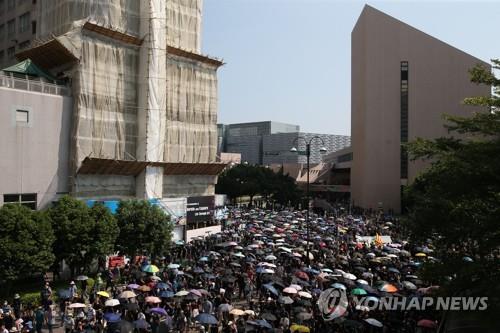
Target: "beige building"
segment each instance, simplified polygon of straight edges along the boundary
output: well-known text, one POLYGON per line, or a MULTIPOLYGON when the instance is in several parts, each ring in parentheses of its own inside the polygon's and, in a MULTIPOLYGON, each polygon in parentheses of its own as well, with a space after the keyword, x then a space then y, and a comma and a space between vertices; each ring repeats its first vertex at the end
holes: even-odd
POLYGON ((36 35, 37 29, 37 0, 0 0, 0 69, 7 67, 17 62, 15 56, 16 53, 30 47, 36 35))
POLYGON ((351 177, 351 198, 354 205, 366 208, 376 208, 393 209, 397 212, 401 211, 401 188, 415 178, 426 164, 409 162, 400 145, 418 137, 433 138, 449 135, 443 125, 443 114, 448 114, 466 116, 476 109, 460 104, 465 97, 490 94, 489 88, 471 83, 468 70, 478 63, 487 64, 480 60, 369 6, 365 6, 352 32, 351 107, 352 162, 351 177))

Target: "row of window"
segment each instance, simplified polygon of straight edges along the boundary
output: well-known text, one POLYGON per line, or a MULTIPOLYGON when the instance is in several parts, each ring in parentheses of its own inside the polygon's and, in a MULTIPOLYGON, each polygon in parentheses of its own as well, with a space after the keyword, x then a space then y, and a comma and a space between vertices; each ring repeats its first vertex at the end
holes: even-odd
MULTIPOLYGON (((16 50, 15 46, 12 46, 6 50, 6 54, 4 50, 0 50, 0 62, 4 61, 5 60, 5 56, 7 56, 7 60, 11 60, 14 59, 16 50)), ((18 50, 21 50, 29 47, 31 43, 29 40, 28 40, 18 44, 18 50)))
MULTIPOLYGON (((401 98, 400 111, 400 133, 401 143, 405 143, 408 142, 408 89, 409 66, 407 61, 402 61, 400 69, 401 73, 401 77, 400 94, 401 98)), ((406 149, 403 147, 401 147, 401 158, 400 162, 401 178, 406 180, 408 177, 408 155, 406 149)))
MULTIPOLYGON (((29 30, 31 25, 32 34, 36 34, 36 21, 31 22, 30 11, 18 17, 18 29, 19 33, 23 33, 29 30)), ((7 36, 7 39, 14 38, 16 34, 16 18, 8 21, 6 25, 1 23, 0 28, 0 42, 3 42, 7 36)))
MULTIPOLYGON (((13 10, 16 6, 16 0, 0 0, 0 15, 2 15, 6 10, 9 11, 13 10)), ((23 5, 24 3, 30 1, 28 0, 17 0, 18 5, 23 5)), ((32 4, 36 4, 38 2, 35 0, 31 0, 32 4)))
POLYGON ((29 208, 33 210, 37 210, 37 194, 35 193, 25 193, 21 194, 4 194, 3 197, 4 204, 20 204, 29 208))

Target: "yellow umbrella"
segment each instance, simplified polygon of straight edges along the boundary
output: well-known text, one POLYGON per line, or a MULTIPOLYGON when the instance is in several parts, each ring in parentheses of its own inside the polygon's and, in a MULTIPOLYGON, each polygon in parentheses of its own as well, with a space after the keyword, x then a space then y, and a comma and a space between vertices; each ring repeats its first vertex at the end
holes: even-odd
POLYGON ((97 292, 97 295, 102 296, 108 298, 110 297, 109 293, 105 291, 101 291, 97 292))
POLYGON ((308 333, 310 332, 310 330, 307 326, 294 324, 290 326, 290 330, 291 332, 308 333))
POLYGON ((426 257, 427 255, 425 253, 421 252, 417 253, 414 255, 417 257, 426 257))
POLYGON ((229 312, 229 313, 236 316, 241 316, 245 314, 245 311, 240 309, 235 309, 237 308, 233 309, 229 312))

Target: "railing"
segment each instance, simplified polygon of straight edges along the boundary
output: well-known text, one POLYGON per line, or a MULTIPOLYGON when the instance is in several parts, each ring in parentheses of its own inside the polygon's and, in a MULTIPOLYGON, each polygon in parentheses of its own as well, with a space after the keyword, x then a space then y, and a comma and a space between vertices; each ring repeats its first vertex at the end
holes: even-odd
POLYGON ((39 79, 33 79, 23 78, 9 74, 0 72, 0 87, 4 87, 23 90, 29 91, 49 94, 63 96, 71 96, 71 89, 66 86, 53 84, 45 82, 39 79))

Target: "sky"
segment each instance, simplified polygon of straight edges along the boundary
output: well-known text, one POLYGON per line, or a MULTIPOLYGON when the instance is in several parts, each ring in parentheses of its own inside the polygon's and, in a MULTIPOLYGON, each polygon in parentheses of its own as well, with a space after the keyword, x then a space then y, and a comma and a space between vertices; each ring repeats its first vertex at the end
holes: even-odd
POLYGON ((311 132, 350 135, 350 34, 363 8, 366 3, 478 58, 487 61, 493 58, 500 58, 500 40, 498 36, 500 17, 500 1, 460 1, 398 0, 386 1, 330 0, 204 0, 202 53, 223 59, 226 64, 219 71, 219 123, 230 123, 271 120, 300 125, 302 131, 311 132))

